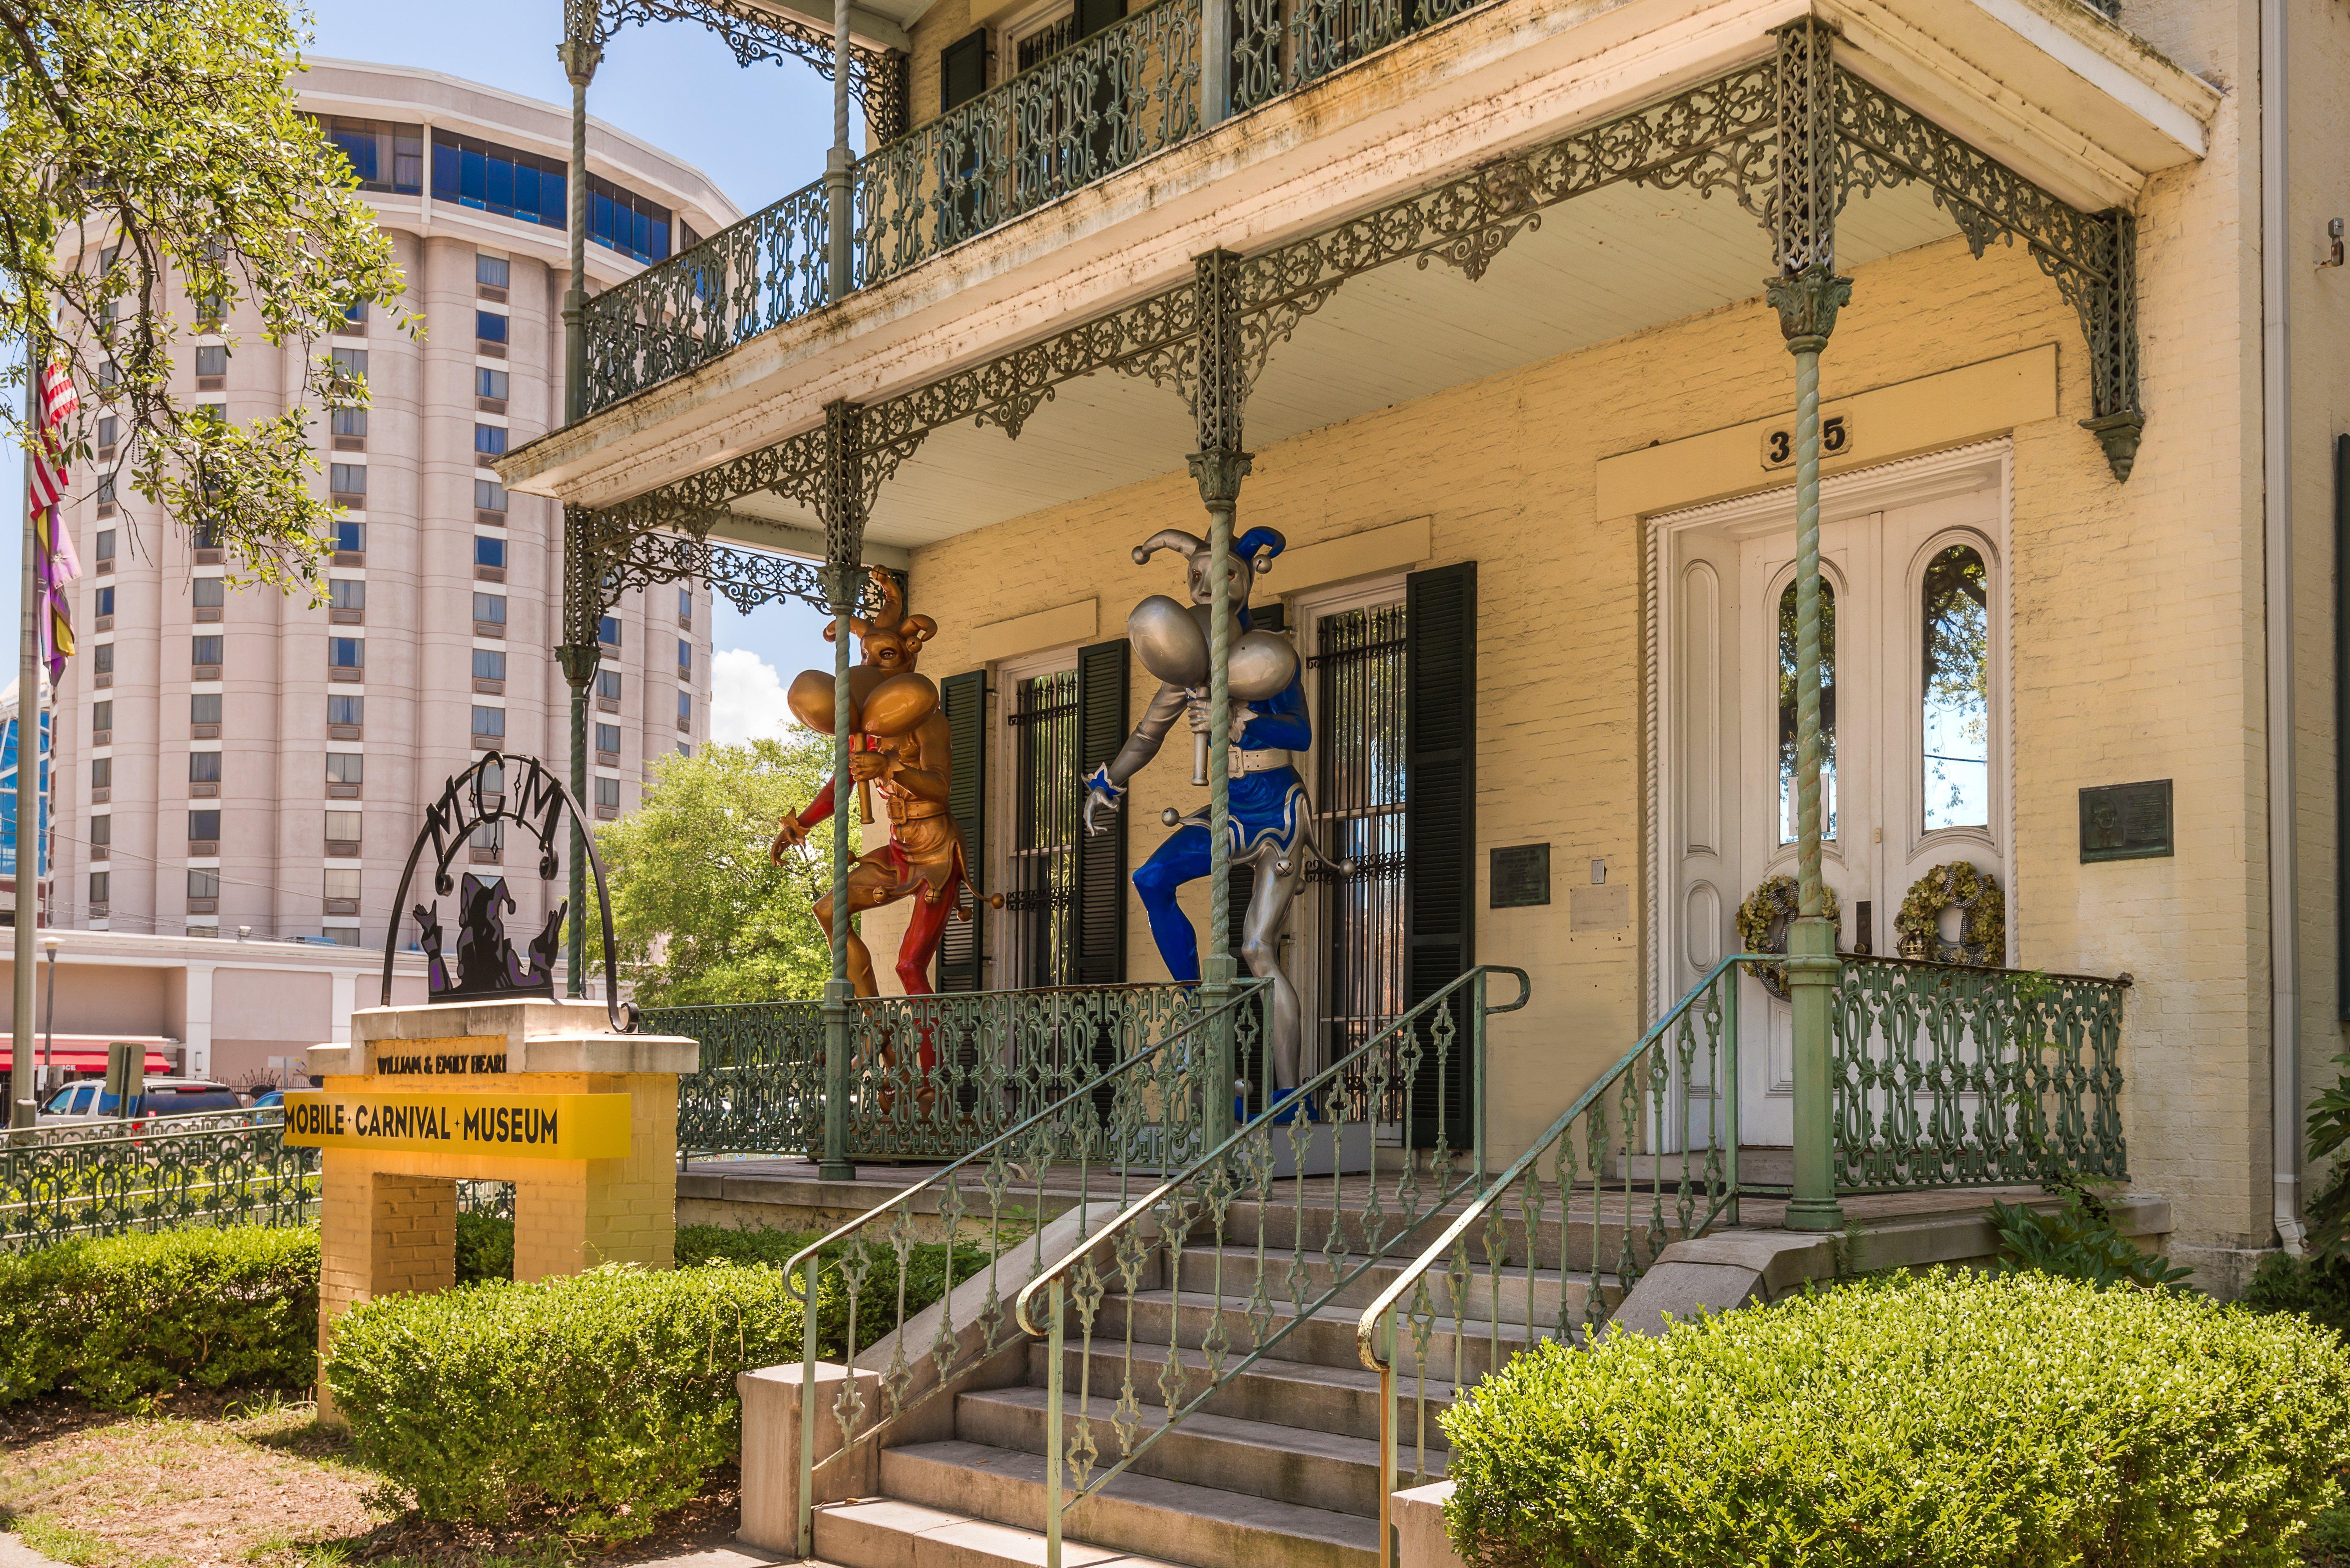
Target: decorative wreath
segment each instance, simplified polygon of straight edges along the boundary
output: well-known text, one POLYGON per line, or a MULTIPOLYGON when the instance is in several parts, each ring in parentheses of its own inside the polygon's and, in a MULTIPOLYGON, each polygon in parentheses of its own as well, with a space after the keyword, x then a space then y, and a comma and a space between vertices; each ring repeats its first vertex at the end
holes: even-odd
POLYGON ((1933 867, 1909 888, 1897 917, 1898 951, 1904 957, 1987 966, 2001 964, 2005 957, 2004 897, 1995 877, 1960 860, 1933 867), (1955 944, 1940 937, 1941 911, 1953 906, 1962 912, 1961 936, 1955 944))
MULTIPOLYGON (((1799 914, 1799 883, 1795 877, 1783 874, 1769 877, 1757 887, 1738 909, 1734 920, 1742 951, 1755 953, 1786 953, 1788 924, 1799 914)), ((1780 1001, 1789 1000, 1790 994, 1783 965, 1761 965, 1754 971, 1767 992, 1780 1001)), ((1825 916, 1833 922, 1840 919, 1840 905, 1834 888, 1825 888, 1825 916)))

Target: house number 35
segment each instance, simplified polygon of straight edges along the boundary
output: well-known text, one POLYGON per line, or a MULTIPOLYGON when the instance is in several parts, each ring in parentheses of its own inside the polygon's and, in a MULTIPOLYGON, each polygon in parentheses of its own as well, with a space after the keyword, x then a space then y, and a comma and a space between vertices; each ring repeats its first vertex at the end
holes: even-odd
MULTIPOLYGON (((1791 426, 1765 431, 1762 443, 1762 466, 1767 470, 1782 468, 1792 464, 1794 453, 1794 431, 1791 426)), ((1847 415, 1837 414, 1822 419, 1820 437, 1821 451, 1824 457, 1832 458, 1844 454, 1852 448, 1852 434, 1847 415)))

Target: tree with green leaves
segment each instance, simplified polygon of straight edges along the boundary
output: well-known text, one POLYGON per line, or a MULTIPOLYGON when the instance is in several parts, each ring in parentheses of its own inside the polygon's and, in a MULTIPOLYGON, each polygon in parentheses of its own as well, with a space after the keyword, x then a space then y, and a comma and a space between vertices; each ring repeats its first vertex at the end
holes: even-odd
MULTIPOLYGON (((0 0, 0 333, 67 369, 82 396, 82 412, 61 443, 68 462, 87 462, 98 418, 118 419, 118 482, 228 555, 240 577, 318 594, 337 511, 312 489, 314 408, 362 405, 366 389, 313 346, 358 304, 395 307, 404 286, 345 159, 298 106, 292 83, 308 23, 280 0, 0 0), (257 318, 259 343, 301 349, 301 382, 284 410, 242 424, 172 395, 173 352, 190 332, 257 318)), ((28 446, 20 391, 4 414, 28 446)))
MULTIPOLYGON (((769 846, 780 817, 812 800, 830 773, 830 737, 809 734, 789 740, 706 745, 693 755, 658 759, 639 809, 598 829, 598 844, 610 886, 617 962, 640 1006, 707 1004, 816 997, 829 973, 829 946, 810 909, 829 887, 828 862, 812 844, 781 865, 770 863, 769 846)), ((600 932, 588 929, 600 962, 600 932)))

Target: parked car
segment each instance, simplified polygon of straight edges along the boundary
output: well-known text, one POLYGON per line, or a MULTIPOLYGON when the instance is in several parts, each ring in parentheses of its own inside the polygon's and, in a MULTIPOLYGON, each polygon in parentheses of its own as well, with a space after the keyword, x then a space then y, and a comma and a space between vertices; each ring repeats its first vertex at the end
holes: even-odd
POLYGON ((258 1110, 282 1108, 286 1092, 283 1088, 272 1088, 255 1096, 248 1108, 258 1110))
POLYGON ((107 1093, 102 1079, 90 1079, 61 1087, 41 1109, 39 1123, 48 1125, 124 1117, 147 1117, 239 1110, 243 1106, 235 1092, 226 1085, 199 1079, 155 1078, 146 1082, 143 1095, 134 1099, 127 1110, 119 1106, 117 1096, 107 1093))

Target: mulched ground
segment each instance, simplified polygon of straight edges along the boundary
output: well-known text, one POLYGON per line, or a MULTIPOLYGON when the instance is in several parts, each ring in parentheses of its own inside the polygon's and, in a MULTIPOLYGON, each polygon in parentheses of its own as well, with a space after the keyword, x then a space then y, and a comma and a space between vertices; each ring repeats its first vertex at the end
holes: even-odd
POLYGON ((719 1473, 702 1497, 617 1553, 572 1544, 549 1520, 496 1532, 430 1523, 401 1507, 380 1477, 352 1461, 344 1432, 317 1423, 312 1404, 207 1396, 174 1398, 154 1416, 120 1417, 54 1398, 18 1407, 0 1418, 0 1526, 17 1532, 28 1546, 78 1568, 320 1568, 343 1564, 411 1568, 614 1568, 730 1542, 740 1514, 733 1469, 719 1473))

